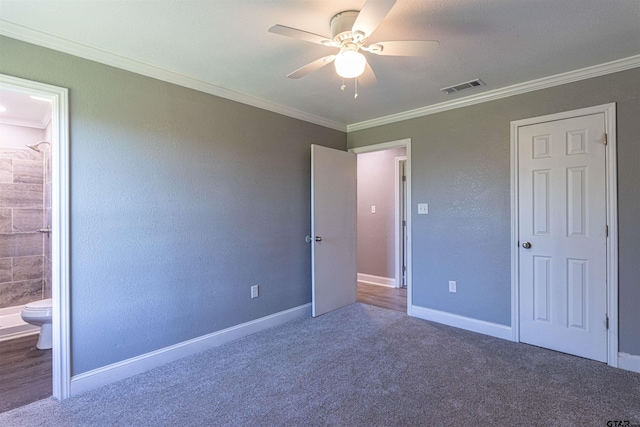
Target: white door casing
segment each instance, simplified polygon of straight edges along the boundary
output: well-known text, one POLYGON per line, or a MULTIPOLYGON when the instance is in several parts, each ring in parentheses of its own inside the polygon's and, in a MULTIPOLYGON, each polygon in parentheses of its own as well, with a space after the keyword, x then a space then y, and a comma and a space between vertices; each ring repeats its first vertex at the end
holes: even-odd
POLYGON ((52 394, 55 399, 62 400, 70 396, 71 373, 70 360, 70 312, 69 225, 69 168, 68 89, 0 74, 0 87, 49 100, 52 104, 51 125, 52 187, 52 222, 51 226, 52 254, 52 394))
POLYGON ((605 144, 605 135, 615 129, 611 120, 612 104, 512 123, 515 171, 513 171, 515 192, 513 235, 515 242, 513 279, 515 283, 513 305, 514 339, 536 345, 616 365, 617 337, 612 336, 617 329, 617 301, 611 301, 612 295, 617 295, 617 275, 613 281, 611 260, 617 257, 611 238, 607 239, 607 224, 610 236, 616 232, 615 221, 610 220, 613 212, 611 192, 615 187, 615 178, 611 176, 616 164, 605 144), (616 318, 607 331, 607 316, 616 318))
POLYGON ((336 309, 356 302, 357 290, 356 240, 356 217, 357 213, 356 196, 356 154, 315 145, 311 145, 311 215, 312 297, 312 316, 315 317, 336 309))

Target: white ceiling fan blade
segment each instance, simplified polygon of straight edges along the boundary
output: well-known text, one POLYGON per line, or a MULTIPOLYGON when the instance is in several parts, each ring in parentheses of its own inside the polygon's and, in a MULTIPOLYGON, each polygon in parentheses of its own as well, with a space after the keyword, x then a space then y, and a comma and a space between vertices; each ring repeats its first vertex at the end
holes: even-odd
POLYGON ((379 55, 386 56, 429 56, 433 54, 437 51, 439 45, 439 41, 385 41, 383 42, 379 42, 369 46, 369 52, 379 55), (377 50, 377 46, 382 46, 381 50, 377 50))
POLYGON ((329 38, 319 35, 301 30, 293 28, 280 25, 273 25, 268 31, 272 33, 307 41, 314 43, 326 45, 332 46, 332 42, 329 38))
POLYGON ((366 38, 371 35, 396 3, 396 0, 368 0, 364 5, 358 15, 354 23, 352 30, 354 31, 360 31, 364 33, 366 38))
POLYGON ((365 69, 362 75, 357 78, 358 84, 364 87, 368 87, 377 84, 377 79, 371 67, 367 61, 365 69))
POLYGON ((336 55, 330 55, 325 57, 324 57, 314 61, 306 65, 287 75, 288 78, 296 79, 300 78, 329 64, 335 60, 336 55))

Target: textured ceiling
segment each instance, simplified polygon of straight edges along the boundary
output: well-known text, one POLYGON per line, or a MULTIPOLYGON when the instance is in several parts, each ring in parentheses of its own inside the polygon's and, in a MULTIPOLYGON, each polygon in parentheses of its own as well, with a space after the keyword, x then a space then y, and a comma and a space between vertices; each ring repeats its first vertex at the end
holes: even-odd
POLYGON ((34 42, 39 38, 51 40, 50 36, 164 69, 233 91, 345 125, 356 123, 537 79, 640 54, 640 0, 399 0, 369 40, 373 42, 388 40, 440 40, 440 48, 431 58, 366 56, 378 78, 378 85, 360 89, 358 99, 353 99, 353 84, 347 83, 347 92, 340 91, 341 80, 330 65, 299 80, 285 78, 288 73, 320 57, 333 53, 336 49, 288 38, 267 32, 272 25, 280 24, 328 36, 330 18, 340 11, 361 9, 364 0, 299 0, 109 1, 103 0, 81 1, 14 1, 0 0, 0 34, 7 34, 6 27, 36 30, 34 42), (440 93, 441 88, 480 77, 487 85, 450 96, 440 93))

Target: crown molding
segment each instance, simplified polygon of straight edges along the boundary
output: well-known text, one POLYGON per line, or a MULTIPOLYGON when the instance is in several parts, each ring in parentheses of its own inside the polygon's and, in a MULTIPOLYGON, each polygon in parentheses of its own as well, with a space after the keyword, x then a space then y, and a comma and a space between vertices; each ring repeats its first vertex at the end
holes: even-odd
POLYGON ((0 20, 0 34, 9 37, 83 58, 192 89, 283 115, 347 133, 424 116, 547 88, 634 68, 640 67, 640 54, 630 57, 509 86, 458 99, 347 125, 249 95, 227 89, 178 73, 59 37, 1 19, 0 20))
POLYGON ((195 78, 122 56, 97 48, 56 36, 2 19, 0 19, 0 34, 12 38, 86 59, 185 87, 276 113, 336 130, 346 132, 348 126, 344 124, 252 96, 220 87, 195 78))
POLYGON ((347 133, 428 115, 503 98, 560 85, 635 68, 640 67, 640 54, 630 57, 555 75, 534 80, 454 100, 410 110, 403 112, 347 125, 347 133))
POLYGON ((46 122, 42 121, 29 120, 14 118, 0 117, 0 124, 5 125, 11 125, 16 126, 33 128, 40 129, 45 129, 49 123, 49 119, 46 120, 46 122))

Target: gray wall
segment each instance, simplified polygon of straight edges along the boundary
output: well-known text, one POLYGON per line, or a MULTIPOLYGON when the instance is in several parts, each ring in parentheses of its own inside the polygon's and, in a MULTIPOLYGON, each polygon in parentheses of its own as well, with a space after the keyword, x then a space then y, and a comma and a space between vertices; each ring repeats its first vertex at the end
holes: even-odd
POLYGON ((510 325, 510 121, 613 102, 617 103, 619 241, 619 351, 640 355, 640 218, 640 68, 626 71, 396 123, 349 133, 348 144, 350 148, 406 138, 412 138, 413 304, 486 321, 510 325), (421 202, 429 202, 429 215, 416 215, 416 205, 421 202), (458 280, 458 293, 448 293, 448 280, 458 280))
POLYGON ((396 269, 395 262, 395 157, 404 156, 407 150, 403 147, 393 149, 359 154, 357 158, 357 176, 358 180, 357 189, 357 264, 358 272, 388 278, 394 278, 396 269), (376 214, 371 214, 371 205, 376 206, 376 214))
POLYGON ((303 241, 310 227, 310 143, 346 149, 346 134, 326 128, 0 36, 0 73, 70 88, 71 266, 72 371, 73 375, 310 302, 310 247, 303 241), (261 285, 260 298, 250 300, 250 285, 261 285))

